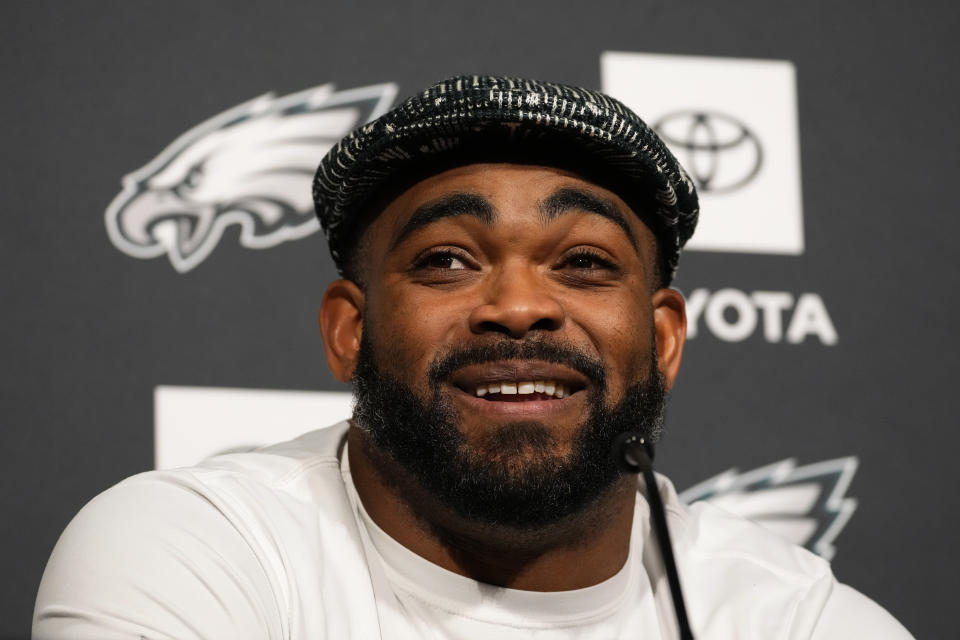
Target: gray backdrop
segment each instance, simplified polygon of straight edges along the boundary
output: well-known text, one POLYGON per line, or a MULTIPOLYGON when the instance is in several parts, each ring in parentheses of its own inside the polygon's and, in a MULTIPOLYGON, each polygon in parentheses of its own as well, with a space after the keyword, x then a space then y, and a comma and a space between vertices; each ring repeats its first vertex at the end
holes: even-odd
POLYGON ((840 337, 837 345, 769 343, 758 332, 743 342, 728 343, 704 331, 690 342, 668 419, 669 434, 659 450, 658 466, 684 488, 733 466, 746 470, 794 456, 801 464, 855 454, 861 463, 849 492, 860 507, 836 541, 835 573, 888 608, 918 637, 952 637, 950 611, 960 587, 953 538, 958 524, 955 471, 957 433, 955 376, 958 263, 955 246, 960 227, 956 202, 957 4, 931 1, 911 8, 897 2, 703 3, 598 0, 588 3, 513 2, 228 4, 224 3, 3 3, 2 8, 3 215, 9 226, 0 235, 0 334, 2 435, 0 637, 25 636, 44 562, 68 519, 91 497, 124 477, 153 466, 153 389, 160 384, 287 389, 341 389, 326 370, 315 315, 333 268, 320 234, 258 252, 241 247, 233 228, 199 267, 180 275, 166 259, 137 260, 115 249, 104 230, 103 211, 120 189, 120 177, 143 165, 182 132, 232 106, 272 90, 285 94, 332 81, 341 89, 395 81, 402 97, 446 75, 469 72, 524 75, 600 88, 600 53, 609 50, 782 59, 796 64, 806 248, 800 257, 690 251, 681 264, 680 289, 815 292, 821 296, 840 337))

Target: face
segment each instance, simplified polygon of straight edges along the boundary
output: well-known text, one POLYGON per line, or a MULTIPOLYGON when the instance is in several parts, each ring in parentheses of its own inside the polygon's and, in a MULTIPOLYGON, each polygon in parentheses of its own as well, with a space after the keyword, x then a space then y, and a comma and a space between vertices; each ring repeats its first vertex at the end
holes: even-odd
POLYGON ((672 384, 682 347, 683 307, 678 293, 654 288, 654 237, 618 196, 564 171, 543 167, 494 164, 461 167, 421 181, 391 203, 365 233, 366 292, 354 292, 356 314, 347 314, 338 352, 334 331, 325 328, 329 362, 341 378, 353 377, 358 398, 356 419, 376 444, 465 517, 522 526, 554 520, 586 505, 615 480, 616 472, 609 460, 610 440, 627 428, 650 432, 658 429, 664 388, 672 384))

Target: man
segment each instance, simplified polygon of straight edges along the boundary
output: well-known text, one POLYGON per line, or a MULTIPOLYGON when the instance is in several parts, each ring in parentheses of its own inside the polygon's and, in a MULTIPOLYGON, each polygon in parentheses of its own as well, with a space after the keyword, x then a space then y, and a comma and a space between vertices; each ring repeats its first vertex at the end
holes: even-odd
MULTIPOLYGON (((651 513, 633 475, 620 472, 610 450, 619 433, 634 432, 652 442, 660 432, 664 397, 677 378, 685 336, 684 303, 679 293, 667 288, 698 214, 695 189, 660 140, 637 116, 607 96, 573 87, 506 78, 462 77, 439 83, 341 141, 322 161, 313 186, 317 210, 342 278, 327 288, 319 318, 328 364, 339 380, 353 381, 357 404, 352 421, 256 452, 215 457, 194 468, 141 474, 98 497, 71 522, 50 559, 38 597, 34 630, 37 638, 673 638, 679 635, 661 553, 651 533, 651 513)), ((684 508, 667 480, 656 487, 666 506, 693 632, 700 638, 909 638, 908 632, 869 599, 836 583, 826 562, 750 524, 705 505, 684 508)))

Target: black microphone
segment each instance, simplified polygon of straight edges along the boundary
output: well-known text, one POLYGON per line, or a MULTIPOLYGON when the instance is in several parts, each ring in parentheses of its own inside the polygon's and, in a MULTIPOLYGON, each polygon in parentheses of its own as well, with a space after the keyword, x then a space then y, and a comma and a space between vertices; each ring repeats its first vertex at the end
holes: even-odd
POLYGON ((613 453, 614 460, 622 470, 631 473, 642 473, 647 487, 646 497, 651 509, 651 515, 655 532, 666 572, 678 625, 681 640, 695 640, 689 624, 669 534, 665 512, 654 474, 652 464, 654 453, 652 445, 636 432, 626 432, 619 435, 614 442, 613 453))

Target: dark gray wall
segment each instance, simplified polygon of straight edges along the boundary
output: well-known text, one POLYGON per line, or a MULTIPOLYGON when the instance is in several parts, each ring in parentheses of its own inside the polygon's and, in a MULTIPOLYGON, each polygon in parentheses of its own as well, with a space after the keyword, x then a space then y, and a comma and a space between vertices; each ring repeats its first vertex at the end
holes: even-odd
POLYGON ((153 464, 152 390, 158 384, 307 389, 340 389, 326 370, 315 320, 321 294, 333 271, 320 235, 257 252, 240 247, 232 230, 203 265, 181 276, 164 259, 135 260, 113 248, 104 230, 103 213, 124 175, 149 160, 181 132, 231 106, 273 89, 283 94, 331 81, 341 88, 396 81, 403 96, 449 74, 494 72, 600 87, 599 56, 604 49, 792 60, 797 69, 807 252, 797 257, 689 252, 677 286, 820 293, 841 336, 838 345, 768 343, 757 337, 733 345, 704 333, 690 343, 669 418, 669 434, 660 451, 660 466, 682 488, 735 465, 746 470, 791 456, 805 462, 856 454, 861 465, 851 490, 860 507, 837 542, 836 574, 882 603, 919 637, 949 637, 949 610, 960 588, 953 540, 958 523, 956 490, 957 395, 952 367, 957 355, 957 155, 957 4, 931 1, 911 9, 898 2, 693 3, 599 0, 587 3, 515 2, 379 3, 5 3, 0 5, 3 151, 3 218, 9 225, 0 235, 0 422, 2 430, 0 637, 26 636, 37 586, 47 556, 67 521, 93 494, 153 464))

